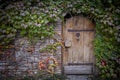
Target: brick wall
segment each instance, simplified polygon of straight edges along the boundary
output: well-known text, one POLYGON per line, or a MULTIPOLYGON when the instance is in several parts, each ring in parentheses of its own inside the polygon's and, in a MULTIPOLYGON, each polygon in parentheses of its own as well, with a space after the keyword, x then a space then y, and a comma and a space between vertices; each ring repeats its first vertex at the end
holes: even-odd
MULTIPOLYGON (((55 69, 56 74, 57 73, 61 73, 61 47, 59 46, 57 47, 57 51, 55 51, 55 55, 47 53, 40 53, 42 52, 38 51, 44 47, 49 44, 54 43, 54 40, 53 39, 39 40, 37 43, 31 44, 27 38, 26 37, 22 38, 18 38, 20 37, 16 38, 14 43, 15 47, 12 51, 12 55, 9 56, 9 59, 5 53, 4 56, 0 56, 5 58, 1 60, 0 61, 0 75, 3 76, 24 76, 28 75, 31 76, 35 74, 39 71, 38 63, 42 60, 44 60, 48 57, 53 57, 58 61, 58 65, 55 69)), ((55 32, 56 31, 60 36, 61 34, 61 21, 58 21, 56 24, 55 32)), ((61 37, 57 35, 55 35, 56 39, 60 41, 61 41, 61 37)))

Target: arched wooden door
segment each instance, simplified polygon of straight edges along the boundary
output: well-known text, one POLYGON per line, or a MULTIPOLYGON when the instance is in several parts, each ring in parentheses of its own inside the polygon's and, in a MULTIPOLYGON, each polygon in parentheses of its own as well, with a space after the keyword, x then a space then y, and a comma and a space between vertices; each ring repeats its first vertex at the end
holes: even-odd
MULTIPOLYGON (((76 69, 78 66, 79 70, 81 68, 80 66, 82 65, 86 65, 87 68, 88 65, 86 64, 90 64, 94 63, 95 58, 94 60, 93 48, 94 32, 94 24, 88 19, 81 16, 77 16, 67 19, 63 27, 63 36, 65 43, 65 49, 63 53, 63 66, 68 66, 65 69, 69 68, 70 70, 70 68, 74 71, 76 71, 72 68, 74 65, 74 69, 76 65, 76 69)), ((76 72, 72 72, 75 73, 76 73, 76 72)), ((68 72, 69 74, 69 71, 68 72)), ((79 72, 78 73, 79 75, 79 72)))

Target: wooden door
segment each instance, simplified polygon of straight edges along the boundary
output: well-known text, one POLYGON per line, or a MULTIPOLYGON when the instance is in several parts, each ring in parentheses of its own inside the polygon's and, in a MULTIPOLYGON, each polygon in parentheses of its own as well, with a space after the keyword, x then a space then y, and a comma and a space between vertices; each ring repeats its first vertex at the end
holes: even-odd
POLYGON ((77 65, 82 64, 86 64, 95 62, 94 61, 93 48, 94 32, 94 25, 89 19, 79 16, 75 16, 77 17, 73 17, 69 19, 67 19, 63 27, 63 35, 65 43, 65 49, 63 55, 63 66, 70 65, 68 64, 74 65, 79 64, 77 65))

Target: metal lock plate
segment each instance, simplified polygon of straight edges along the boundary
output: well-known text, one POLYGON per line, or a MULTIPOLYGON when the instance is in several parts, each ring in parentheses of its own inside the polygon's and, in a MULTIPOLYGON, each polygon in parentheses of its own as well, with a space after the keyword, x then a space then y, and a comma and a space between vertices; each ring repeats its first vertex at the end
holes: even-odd
POLYGON ((72 42, 71 44, 71 40, 66 40, 65 43, 65 47, 69 48, 70 46, 71 48, 72 42))

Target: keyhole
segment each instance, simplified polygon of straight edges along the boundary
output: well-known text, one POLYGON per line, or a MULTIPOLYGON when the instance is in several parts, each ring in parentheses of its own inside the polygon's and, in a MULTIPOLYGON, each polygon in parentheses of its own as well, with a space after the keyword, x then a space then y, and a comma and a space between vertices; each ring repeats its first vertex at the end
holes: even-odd
POLYGON ((80 33, 76 33, 76 38, 79 42, 80 37, 80 33))

